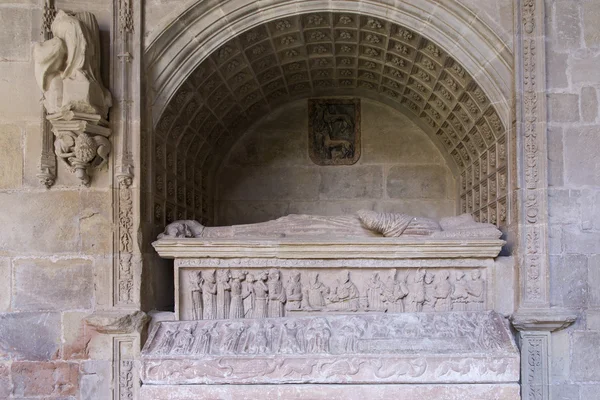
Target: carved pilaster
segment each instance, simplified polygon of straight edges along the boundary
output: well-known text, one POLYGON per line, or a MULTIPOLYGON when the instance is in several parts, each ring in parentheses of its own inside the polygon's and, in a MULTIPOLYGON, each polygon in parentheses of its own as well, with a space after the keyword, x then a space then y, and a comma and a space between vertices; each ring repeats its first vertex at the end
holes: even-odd
POLYGON ((139 49, 134 50, 134 21, 132 4, 130 0, 115 0, 113 5, 115 18, 113 27, 114 41, 113 90, 115 94, 116 106, 113 115, 117 153, 114 166, 115 175, 114 180, 116 188, 115 199, 115 218, 117 222, 117 231, 115 235, 116 250, 114 274, 115 279, 114 290, 114 304, 118 306, 132 307, 137 303, 137 297, 134 291, 135 287, 134 242, 134 213, 133 200, 134 194, 132 187, 134 176, 134 163, 131 145, 133 133, 135 129, 133 113, 133 94, 137 80, 133 80, 134 62, 138 61, 134 54, 139 54, 139 49))
POLYGON ((133 337, 115 337, 113 342, 114 358, 114 379, 115 383, 113 400, 127 400, 134 399, 139 388, 139 374, 137 364, 135 360, 136 356, 135 346, 138 339, 133 337))
POLYGON ((516 27, 517 31, 516 61, 517 69, 516 91, 517 95, 517 129, 521 154, 520 171, 520 192, 522 208, 520 222, 521 252, 520 268, 521 283, 521 307, 528 308, 548 307, 549 303, 548 265, 547 190, 547 152, 546 125, 547 113, 545 89, 546 83, 544 21, 544 2, 540 0, 522 0, 518 2, 516 27))

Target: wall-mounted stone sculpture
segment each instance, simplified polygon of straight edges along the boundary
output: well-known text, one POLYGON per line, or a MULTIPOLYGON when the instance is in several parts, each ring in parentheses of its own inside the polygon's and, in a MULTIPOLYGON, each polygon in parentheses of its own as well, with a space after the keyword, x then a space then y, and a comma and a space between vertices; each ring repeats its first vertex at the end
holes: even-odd
POLYGON ((55 153, 82 182, 86 186, 90 184, 89 169, 94 168, 98 169, 106 165, 111 148, 109 137, 111 133, 106 118, 112 103, 111 95, 102 82, 100 72, 100 44, 98 24, 93 14, 84 12, 71 15, 61 10, 57 14, 51 26, 53 38, 34 45, 33 56, 35 63, 35 74, 38 85, 44 94, 43 102, 55 135, 55 153))
POLYGON ((361 112, 359 99, 313 99, 308 102, 309 124, 308 130, 309 140, 309 154, 313 162, 319 165, 351 165, 356 163, 360 157, 361 151, 361 112))

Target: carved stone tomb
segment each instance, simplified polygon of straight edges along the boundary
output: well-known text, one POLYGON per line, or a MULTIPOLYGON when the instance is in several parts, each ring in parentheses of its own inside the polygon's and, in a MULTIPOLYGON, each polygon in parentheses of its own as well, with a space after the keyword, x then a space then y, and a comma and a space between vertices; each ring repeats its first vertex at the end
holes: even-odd
POLYGON ((494 311, 494 260, 503 244, 495 227, 476 223, 467 215, 436 221, 402 215, 359 212, 356 216, 328 217, 294 215, 259 224, 207 228, 194 221, 179 221, 169 225, 154 246, 162 257, 175 259, 176 321, 158 322, 151 331, 142 356, 143 393, 153 399, 168 394, 174 399, 221 395, 224 385, 254 385, 247 388, 258 396, 279 396, 305 399, 368 396, 407 396, 411 398, 438 398, 519 399, 519 355, 505 320, 494 311))

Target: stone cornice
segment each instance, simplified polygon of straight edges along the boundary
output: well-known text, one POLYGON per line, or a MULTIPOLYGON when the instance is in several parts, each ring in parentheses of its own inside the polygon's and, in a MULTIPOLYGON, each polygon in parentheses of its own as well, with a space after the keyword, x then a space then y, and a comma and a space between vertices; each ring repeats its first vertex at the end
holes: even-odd
POLYGON ((162 258, 203 258, 207 257, 220 258, 256 258, 335 259, 342 258, 346 259, 359 258, 392 259, 471 258, 493 258, 497 256, 505 242, 501 240, 489 239, 454 240, 446 239, 432 239, 426 240, 420 239, 363 238, 359 239, 316 240, 280 239, 266 240, 262 239, 234 240, 178 239, 162 239, 154 242, 153 246, 162 258))
POLYGON ((554 332, 566 328, 576 321, 577 317, 577 313, 573 311, 560 308, 549 308, 545 309, 538 309, 520 310, 511 317, 512 325, 519 331, 543 331, 554 332))
POLYGON ((121 311, 117 312, 113 311, 99 311, 92 314, 85 319, 85 323, 93 328, 100 333, 107 334, 128 334, 141 332, 150 320, 150 317, 145 313, 141 311, 133 311, 129 312, 121 311))

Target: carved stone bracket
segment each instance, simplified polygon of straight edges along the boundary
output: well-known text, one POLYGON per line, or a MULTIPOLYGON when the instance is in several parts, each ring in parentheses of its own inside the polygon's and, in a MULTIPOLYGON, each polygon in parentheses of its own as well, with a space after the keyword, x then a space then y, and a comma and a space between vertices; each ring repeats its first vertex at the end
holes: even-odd
POLYGON ((65 163, 68 169, 76 175, 85 186, 89 186, 91 178, 89 174, 92 169, 100 169, 106 165, 111 148, 111 144, 108 138, 111 133, 107 121, 101 119, 99 115, 84 115, 71 112, 47 115, 52 126, 52 130, 56 138, 54 144, 56 156, 65 163))

